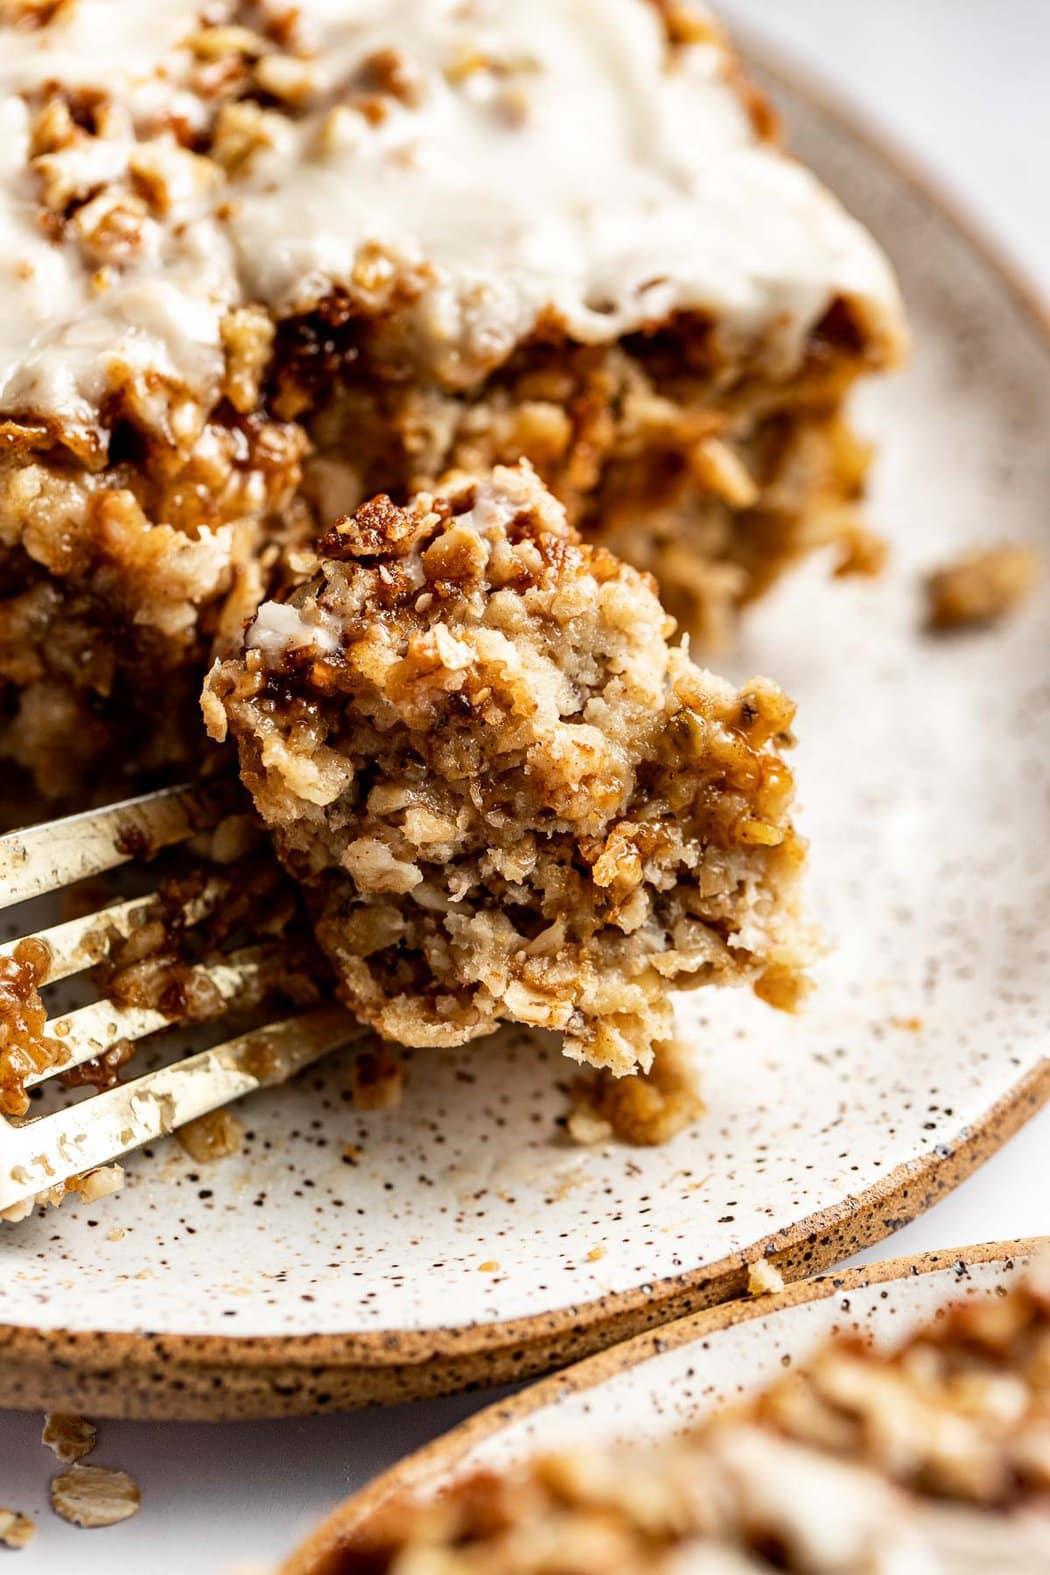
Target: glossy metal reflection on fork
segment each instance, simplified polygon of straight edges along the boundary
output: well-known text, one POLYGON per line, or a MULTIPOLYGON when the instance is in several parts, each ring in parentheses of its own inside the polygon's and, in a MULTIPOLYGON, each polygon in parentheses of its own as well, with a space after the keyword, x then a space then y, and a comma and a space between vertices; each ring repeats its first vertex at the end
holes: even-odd
MULTIPOLYGON (((355 1037, 361 1030, 344 1008, 329 1004, 266 1025, 94 1095, 59 1112, 13 1122, 0 1116, 0 1216, 22 1217, 34 1200, 256 1089, 282 1083, 299 1070, 355 1037)), ((223 781, 160 790, 109 806, 0 836, 0 910, 56 890, 213 829, 231 807, 230 783, 223 781)), ((46 1033, 65 1051, 59 1062, 26 1078, 27 1089, 95 1058, 121 1040, 136 1040, 171 1025, 173 1019, 155 1008, 99 1000, 48 1022, 46 1033)), ((146 894, 1 945, 0 956, 12 956, 25 938, 43 942, 46 969, 36 977, 40 987, 68 977, 98 962, 110 938, 130 934, 154 898, 146 894)), ((247 946, 218 963, 201 965, 200 971, 230 1009, 248 993, 262 963, 262 952, 247 946)), ((205 910, 207 890, 197 901, 205 910)))

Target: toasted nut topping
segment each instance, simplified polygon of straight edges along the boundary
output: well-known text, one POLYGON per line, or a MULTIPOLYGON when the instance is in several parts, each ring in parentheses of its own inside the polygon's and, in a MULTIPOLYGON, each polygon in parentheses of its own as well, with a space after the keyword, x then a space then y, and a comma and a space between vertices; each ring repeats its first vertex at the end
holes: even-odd
POLYGON ((227 314, 221 325, 221 337, 227 357, 224 390, 236 410, 247 415, 259 404, 261 386, 272 352, 275 333, 273 323, 265 311, 256 305, 237 309, 227 314))
POLYGON ((248 28, 234 25, 206 27, 189 39, 188 46, 199 59, 216 60, 228 54, 237 54, 252 58, 262 54, 267 47, 265 39, 248 28))
POLYGON ((317 88, 317 70, 311 63, 286 54, 272 53, 263 56, 258 62, 255 69, 255 77, 258 84, 265 92, 293 106, 303 105, 317 88))

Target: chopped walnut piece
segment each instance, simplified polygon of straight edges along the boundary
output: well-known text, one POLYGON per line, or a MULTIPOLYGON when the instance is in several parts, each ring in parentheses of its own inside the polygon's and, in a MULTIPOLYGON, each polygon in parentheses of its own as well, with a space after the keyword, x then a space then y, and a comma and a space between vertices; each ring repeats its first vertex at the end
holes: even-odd
POLYGON ((32 1517, 5 1507, 0 1507, 0 1543, 11 1550, 19 1550, 27 1546, 36 1533, 36 1524, 32 1517))
POLYGON ((843 532, 839 558, 834 569, 835 576, 841 578, 851 577, 874 578, 879 576, 885 568, 889 554, 888 544, 883 536, 856 522, 843 532))
POLYGON ((263 55, 255 66, 255 80, 264 92, 295 107, 306 104, 317 89, 318 79, 315 63, 287 54, 274 52, 263 55))
POLYGON ((749 1296, 756 1297, 781 1291, 785 1288, 785 1282, 782 1274, 769 1259, 761 1258, 748 1265, 748 1277, 747 1288, 749 1296))
POLYGON ((96 1425, 84 1417, 74 1413, 51 1412, 46 1415, 41 1440, 63 1464, 71 1464, 84 1457, 94 1449, 97 1439, 96 1425))
POLYGON ((1034 549, 1025 545, 1002 544, 975 551, 932 573, 926 580, 927 618, 929 628, 940 631, 992 623, 1008 615, 1033 589, 1039 574, 1039 558, 1034 549))
POLYGON ((59 1080, 64 1087, 91 1086, 101 1091, 118 1085, 121 1080, 120 1074, 122 1069, 134 1056, 138 1047, 135 1041, 120 1039, 99 1055, 59 1073, 59 1080))
POLYGON ((264 109, 254 101, 239 101, 224 105, 216 119, 210 156, 230 175, 235 175, 244 170, 256 154, 274 146, 286 124, 278 114, 264 109))
POLYGON ((242 414, 248 415, 259 404, 261 387, 272 353, 275 330, 269 315, 260 307, 253 306, 237 309, 227 314, 221 325, 222 342, 227 356, 224 383, 224 390, 234 408, 242 414))
POLYGON ((358 80, 362 86, 375 92, 395 98, 407 107, 417 107, 422 100, 424 88, 423 79, 404 54, 393 48, 383 48, 364 59, 359 67, 358 80))
POLYGON ((43 28, 64 14, 71 12, 77 0, 0 0, 0 20, 6 24, 32 28, 43 28))
POLYGON ((720 42, 723 36, 721 30, 705 6, 702 11, 688 0, 652 0, 662 17, 670 41, 675 47, 720 42))
POLYGON ((213 1111, 186 1123, 175 1131, 175 1136, 179 1144, 190 1157, 201 1164, 235 1155, 242 1150, 244 1138, 244 1126, 233 1113, 224 1109, 213 1111))
POLYGON ((53 1510, 63 1519, 84 1528, 101 1528, 126 1520, 138 1512, 141 1502, 141 1494, 137 1483, 128 1473, 108 1467, 74 1464, 67 1470, 57 1474, 50 1483, 50 1499, 53 1510))
POLYGON ((739 453, 722 439, 708 435, 700 441, 689 457, 690 468, 698 484, 705 490, 720 498, 733 508, 746 509, 759 502, 759 490, 739 453))
POLYGON ((187 46, 199 59, 216 60, 231 54, 253 58, 264 53, 268 47, 266 38, 247 27, 236 25, 214 25, 202 28, 187 40, 187 46))
MULTIPOLYGON (((0 1219, 9 1222, 17 1222, 28 1217, 36 1207, 59 1207, 68 1196, 77 1195, 87 1202, 92 1202, 120 1190, 124 1183, 124 1171, 122 1165, 115 1164, 105 1167, 99 1167, 46 1188, 1 1212, 0 1219)), ((15 1171, 15 1180, 28 1179, 15 1171)))
POLYGON ((149 204, 133 192, 111 189, 102 192, 78 208, 71 222, 86 260, 92 265, 120 266, 131 262, 143 244, 145 226, 150 216, 149 204))
POLYGON ((80 132, 64 97, 48 97, 43 107, 32 118, 30 130, 29 155, 34 160, 44 155, 56 152, 75 143, 80 132))

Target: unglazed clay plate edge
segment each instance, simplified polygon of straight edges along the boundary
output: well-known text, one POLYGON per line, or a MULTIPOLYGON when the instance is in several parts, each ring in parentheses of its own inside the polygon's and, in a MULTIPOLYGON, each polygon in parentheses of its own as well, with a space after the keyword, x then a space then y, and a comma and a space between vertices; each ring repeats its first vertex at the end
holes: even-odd
POLYGON ((474 1470, 503 1469, 544 1451, 594 1445, 656 1442, 694 1427, 723 1406, 739 1402, 832 1335, 856 1336, 878 1346, 894 1343, 946 1304, 1010 1286, 1047 1239, 1038 1239, 924 1253, 806 1279, 776 1293, 731 1302, 622 1343, 487 1408, 398 1463, 339 1506, 282 1567, 280 1575, 333 1575, 341 1549, 393 1500, 431 1497, 474 1470))

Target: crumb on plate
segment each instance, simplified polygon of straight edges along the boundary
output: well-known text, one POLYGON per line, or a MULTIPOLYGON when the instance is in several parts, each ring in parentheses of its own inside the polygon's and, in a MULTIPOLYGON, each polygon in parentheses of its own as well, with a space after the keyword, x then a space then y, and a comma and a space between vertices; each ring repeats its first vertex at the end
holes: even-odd
POLYGON ((74 1464, 53 1478, 50 1485, 50 1497, 52 1508, 62 1519, 86 1529, 100 1528, 116 1524, 136 1514, 142 1502, 138 1483, 126 1472, 108 1467, 74 1464))
POLYGON ((613 1138, 637 1146, 663 1145, 700 1117, 704 1107, 699 1091, 697 1068, 679 1041, 669 1040, 654 1045, 653 1062, 648 1072, 617 1078, 603 1069, 583 1072, 570 1087, 571 1108, 566 1127, 574 1141, 587 1147, 613 1138))
POLYGON ((0 1544, 11 1550, 19 1550, 27 1546, 36 1533, 36 1522, 32 1517, 6 1507, 0 1507, 0 1544))
POLYGON ((779 1269, 769 1259, 761 1258, 748 1265, 748 1281, 747 1286, 748 1296, 757 1297, 782 1291, 785 1287, 785 1281, 779 1269))
POLYGON ((244 1127, 238 1118, 229 1110, 219 1109, 207 1113, 186 1123, 175 1131, 175 1137, 181 1147, 195 1161, 202 1164, 233 1156, 242 1150, 244 1139, 244 1127))
POLYGON ((1039 558, 1035 550, 1026 545, 1003 543, 974 551, 932 572, 925 583, 928 628, 938 632, 994 623, 1009 615, 1035 587, 1039 571, 1039 558))

